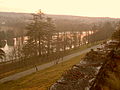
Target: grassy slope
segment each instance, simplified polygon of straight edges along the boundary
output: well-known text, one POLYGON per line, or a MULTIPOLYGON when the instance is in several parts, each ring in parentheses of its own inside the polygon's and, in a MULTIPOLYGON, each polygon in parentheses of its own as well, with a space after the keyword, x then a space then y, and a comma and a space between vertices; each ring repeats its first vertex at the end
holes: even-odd
MULTIPOLYGON (((34 67, 35 66, 31 66, 27 67, 16 69, 13 70, 2 74, 0 74, 0 78, 3 78, 13 74, 27 70, 34 67)), ((98 42, 86 45, 84 45, 76 49, 74 49, 68 52, 67 55, 79 52, 83 50, 85 50, 85 49, 90 47, 101 43, 102 42, 104 41, 100 41, 98 42)), ((39 65, 44 64, 52 61, 45 61, 40 63, 39 64, 39 65)))
MULTIPOLYGON (((105 75, 109 76, 107 77, 103 77, 104 80, 105 78, 104 86, 101 82, 102 85, 101 86, 102 90, 120 90, 120 59, 116 60, 113 61, 117 64, 116 65, 113 69, 113 71, 110 71, 112 70, 108 68, 106 72, 105 71, 105 75)), ((112 64, 112 63, 111 62, 111 64, 112 64)))
POLYGON ((18 89, 27 90, 46 90, 48 88, 59 79, 65 70, 68 70, 71 66, 76 64, 79 63, 80 59, 85 55, 82 55, 75 57, 71 59, 70 60, 63 63, 58 64, 46 69, 32 74, 28 76, 22 78, 15 81, 11 81, 1 84, 0 85, 0 90, 20 90, 18 89))

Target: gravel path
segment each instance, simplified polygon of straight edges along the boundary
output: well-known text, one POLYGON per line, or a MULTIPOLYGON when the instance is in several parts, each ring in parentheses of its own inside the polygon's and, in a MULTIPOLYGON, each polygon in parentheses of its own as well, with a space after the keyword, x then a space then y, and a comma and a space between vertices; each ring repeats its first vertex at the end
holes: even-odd
MULTIPOLYGON (((2 83, 13 80, 16 80, 20 78, 31 74, 35 72, 36 72, 36 68, 34 68, 21 72, 17 73, 13 75, 11 75, 7 77, 0 79, 0 83, 2 83)), ((91 50, 89 49, 94 49, 98 47, 99 47, 99 45, 95 45, 97 46, 94 46, 90 48, 88 48, 82 51, 75 53, 69 55, 64 57, 62 61, 59 61, 59 63, 70 60, 72 58, 78 56, 87 52, 91 50)), ((50 67, 54 65, 55 65, 55 61, 53 61, 39 66, 37 66, 38 70, 42 70, 50 67)))

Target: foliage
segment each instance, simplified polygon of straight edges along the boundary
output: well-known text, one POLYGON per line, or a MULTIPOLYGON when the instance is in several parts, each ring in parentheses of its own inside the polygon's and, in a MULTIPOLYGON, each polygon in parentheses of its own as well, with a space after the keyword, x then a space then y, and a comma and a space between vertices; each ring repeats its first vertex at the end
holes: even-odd
POLYGON ((107 22, 102 25, 96 26, 95 28, 95 25, 92 29, 96 28, 95 31, 96 29, 95 33, 92 34, 89 38, 90 38, 90 42, 98 41, 103 40, 110 38, 111 38, 112 35, 115 29, 114 30, 115 26, 114 27, 115 23, 107 22), (113 24, 114 24, 114 25, 113 26, 113 24))
POLYGON ((115 90, 120 90, 120 78, 116 76, 115 72, 110 72, 109 70, 108 74, 109 78, 106 78, 106 82, 108 83, 109 87, 115 90))
POLYGON ((24 45, 23 50, 25 57, 33 56, 37 55, 41 56, 42 52, 42 50, 44 50, 43 52, 45 51, 46 54, 46 50, 48 47, 48 52, 47 50, 48 54, 50 51, 49 52, 51 37, 53 36, 51 36, 54 31, 54 25, 51 18, 47 18, 43 16, 45 15, 40 11, 36 14, 33 14, 33 18, 31 23, 27 26, 28 31, 27 35, 29 38, 26 44, 24 45), (45 47, 46 45, 47 47, 45 47))
POLYGON ((113 33, 112 38, 119 41, 120 43, 120 28, 119 28, 113 33))

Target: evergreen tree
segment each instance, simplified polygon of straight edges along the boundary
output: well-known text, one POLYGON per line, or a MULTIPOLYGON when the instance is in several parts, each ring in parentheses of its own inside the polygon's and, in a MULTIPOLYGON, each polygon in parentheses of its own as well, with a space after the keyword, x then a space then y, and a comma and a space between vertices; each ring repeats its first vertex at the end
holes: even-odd
POLYGON ((113 33, 112 38, 119 41, 120 43, 120 28, 119 28, 113 33))
POLYGON ((41 10, 36 14, 32 14, 33 16, 32 22, 27 26, 28 31, 27 35, 29 39, 25 45, 24 44, 23 50, 24 54, 29 56, 38 56, 36 55, 41 56, 43 54, 50 53, 50 44, 52 37, 52 35, 54 31, 54 25, 51 18, 46 18, 45 16, 41 11, 41 10))

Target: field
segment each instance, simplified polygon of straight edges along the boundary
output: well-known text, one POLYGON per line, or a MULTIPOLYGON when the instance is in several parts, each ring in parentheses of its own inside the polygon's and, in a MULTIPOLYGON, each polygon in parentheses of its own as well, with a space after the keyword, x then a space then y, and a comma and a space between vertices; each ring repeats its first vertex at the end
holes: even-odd
MULTIPOLYGON (((13 70, 9 70, 6 72, 0 74, 0 78, 3 78, 13 74, 12 75, 16 73, 24 71, 34 67, 34 63, 32 63, 30 65, 21 65, 19 68, 15 68, 13 70)), ((86 48, 89 48, 98 44, 102 43, 103 41, 99 41, 99 42, 91 43, 87 45, 84 45, 75 49, 72 49, 72 50, 66 52, 66 55, 65 56, 82 51, 82 50, 85 50, 86 48)), ((9 69, 16 66, 16 65, 19 65, 19 62, 11 63, 6 65, 6 67, 4 67, 4 71, 5 69, 8 69, 9 66, 9 69)), ((52 60, 42 60, 42 61, 39 61, 39 63, 37 62, 36 65, 42 65, 43 64, 51 62, 52 60)), ((35 61, 35 59, 27 60, 26 63, 28 63, 28 61, 34 62, 35 61), (32 61, 31 60, 32 60, 32 61)), ((1 69, 2 71, 3 65, 1 69)))
POLYGON ((3 90, 46 90, 61 77, 62 74, 72 66, 75 64, 79 63, 82 57, 84 57, 84 55, 80 55, 80 56, 75 57, 71 59, 70 60, 63 63, 57 64, 49 68, 45 69, 41 71, 39 71, 28 76, 22 78, 15 81, 11 81, 1 84, 0 85, 0 89, 3 90))

